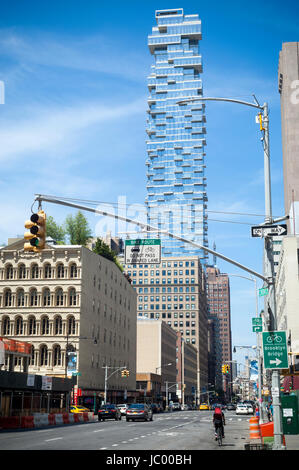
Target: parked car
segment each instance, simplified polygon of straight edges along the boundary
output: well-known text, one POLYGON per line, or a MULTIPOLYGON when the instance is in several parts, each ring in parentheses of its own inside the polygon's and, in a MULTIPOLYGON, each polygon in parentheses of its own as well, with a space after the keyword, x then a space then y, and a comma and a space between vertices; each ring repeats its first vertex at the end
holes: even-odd
POLYGON ((140 419, 142 419, 146 421, 152 421, 153 419, 153 412, 151 407, 146 404, 138 403, 132 403, 131 405, 130 403, 126 412, 126 421, 130 421, 130 420, 134 421, 140 419))
POLYGON ((85 406, 77 405, 73 405, 71 406, 70 407, 70 412, 73 413, 79 413, 88 412, 90 411, 89 408, 83 407, 85 406))
POLYGON ((243 404, 237 404, 236 410, 236 414, 239 415, 248 415, 249 413, 247 405, 246 405, 242 403, 243 404))
POLYGON ((121 412, 118 407, 114 404, 106 404, 108 405, 103 405, 99 408, 98 413, 98 419, 99 421, 107 419, 110 419, 121 420, 121 412))
POLYGON ((210 406, 206 403, 202 403, 201 405, 200 403, 199 410, 210 410, 210 406))
POLYGON ((226 407, 227 410, 236 410, 236 405, 233 403, 228 403, 226 407))
POLYGON ((181 407, 180 403, 176 402, 175 402, 171 404, 173 412, 174 411, 181 411, 181 407))
POLYGON ((122 416, 123 415, 125 416, 126 415, 126 411, 128 406, 127 404, 118 404, 116 405, 119 410, 120 410, 122 416))

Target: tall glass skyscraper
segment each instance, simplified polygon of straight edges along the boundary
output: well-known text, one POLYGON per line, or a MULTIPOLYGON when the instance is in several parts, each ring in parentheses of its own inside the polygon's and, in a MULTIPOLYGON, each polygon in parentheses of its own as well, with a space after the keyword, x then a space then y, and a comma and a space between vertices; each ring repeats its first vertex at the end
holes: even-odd
MULTIPOLYGON (((204 158, 205 136, 205 106, 199 101, 186 104, 178 104, 178 101, 194 97, 202 96, 202 82, 200 76, 202 72, 202 60, 199 50, 199 42, 201 38, 201 22, 197 14, 184 15, 183 9, 155 11, 157 26, 152 28, 152 34, 148 36, 148 45, 155 62, 151 67, 151 72, 148 78, 148 86, 150 94, 148 99, 147 140, 147 193, 146 202, 148 223, 162 230, 166 230, 208 247, 207 232, 207 200, 204 158)), ((203 251, 161 233, 163 256, 200 256, 204 265, 208 256, 203 251)))

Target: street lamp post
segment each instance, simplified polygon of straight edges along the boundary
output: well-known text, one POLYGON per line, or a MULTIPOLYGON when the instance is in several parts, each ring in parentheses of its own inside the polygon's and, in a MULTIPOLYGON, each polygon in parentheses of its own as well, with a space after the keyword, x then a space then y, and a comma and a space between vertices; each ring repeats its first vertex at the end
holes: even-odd
MULTIPOLYGON (((263 133, 263 138, 262 136, 264 155, 264 179, 265 201, 265 216, 264 223, 259 225, 268 225, 288 218, 288 216, 281 217, 275 221, 272 216, 271 187, 270 164, 269 126, 269 115, 267 103, 260 105, 254 95, 255 104, 239 100, 229 98, 205 97, 189 98, 176 103, 182 105, 195 101, 221 101, 234 103, 252 107, 263 112, 259 114, 260 120, 260 128, 263 133)), ((267 280, 269 287, 268 307, 270 312, 270 320, 268 324, 268 329, 273 331, 277 329, 277 318, 275 292, 275 285, 273 251, 273 242, 271 236, 265 236, 264 245, 265 260, 264 265, 264 275, 267 280)), ((274 439, 273 450, 284 450, 281 410, 281 406, 279 394, 280 384, 280 376, 279 369, 273 369, 272 374, 272 397, 273 411, 274 439)))

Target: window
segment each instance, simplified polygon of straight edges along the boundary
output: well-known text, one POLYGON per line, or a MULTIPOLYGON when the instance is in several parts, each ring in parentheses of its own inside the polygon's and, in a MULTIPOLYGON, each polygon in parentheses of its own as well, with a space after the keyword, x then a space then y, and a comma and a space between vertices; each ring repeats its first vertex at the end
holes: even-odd
POLYGON ((39 269, 37 264, 33 264, 35 265, 32 265, 31 270, 31 278, 33 279, 37 279, 39 276, 39 269))
POLYGON ((8 264, 5 270, 5 278, 8 279, 13 279, 13 267, 10 263, 9 266, 8 264))
POLYGON ((71 306, 75 306, 77 302, 76 291, 73 287, 71 290, 70 288, 69 295, 69 305, 71 306))
POLYGON ((43 306, 50 306, 51 304, 51 300, 50 289, 46 288, 44 291, 43 296, 43 306))
POLYGON ((44 277, 47 278, 51 278, 51 266, 50 264, 46 264, 44 267, 44 277))
POLYGON ((61 364, 61 349, 59 345, 55 345, 53 351, 53 365, 56 366, 60 366, 61 364))
POLYGON ((12 306, 12 294, 10 289, 9 289, 5 291, 4 299, 4 303, 5 307, 8 307, 12 306))
POLYGON ((38 298, 37 291, 36 289, 32 289, 30 293, 30 306, 37 306, 38 304, 38 298))
POLYGON ((36 321, 35 317, 30 317, 29 320, 29 335, 35 335, 36 333, 36 321))
POLYGON ((55 335, 62 334, 62 319, 59 315, 58 317, 56 317, 54 325, 54 333, 55 335))
POLYGON ((76 331, 76 328, 75 319, 72 315, 68 320, 68 328, 67 330, 69 335, 73 334, 74 335, 76 331))
POLYGON ((49 318, 47 317, 43 317, 41 323, 41 334, 44 335, 48 335, 49 333, 49 318))
POLYGON ((57 278, 64 278, 64 268, 63 264, 58 264, 57 269, 57 278))
POLYGON ((2 329, 3 333, 1 334, 5 335, 9 335, 10 333, 10 321, 9 317, 5 317, 3 320, 3 325, 2 329))
POLYGON ((24 264, 20 264, 22 265, 19 265, 18 272, 18 278, 21 279, 25 279, 26 277, 26 269, 24 264))
POLYGON ((58 290, 57 288, 56 295, 56 306, 62 306, 63 304, 63 291, 60 287, 58 290))
POLYGON ((22 289, 20 289, 17 294, 17 306, 20 307, 25 305, 25 301, 24 290, 22 289))
POLYGON ((23 319, 20 317, 19 316, 16 320, 16 325, 15 334, 18 335, 22 335, 23 333, 23 319))
POLYGON ((40 366, 47 366, 48 364, 48 350, 46 345, 42 345, 40 349, 40 366))

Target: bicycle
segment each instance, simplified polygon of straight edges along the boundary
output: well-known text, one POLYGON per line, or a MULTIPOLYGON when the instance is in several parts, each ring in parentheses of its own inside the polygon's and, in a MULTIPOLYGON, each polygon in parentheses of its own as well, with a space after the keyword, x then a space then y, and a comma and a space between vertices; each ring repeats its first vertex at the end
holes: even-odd
POLYGON ((222 446, 222 429, 219 427, 217 427, 217 435, 216 440, 218 441, 218 445, 221 446, 222 446))

